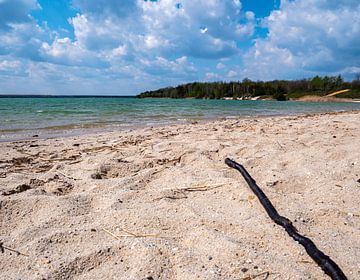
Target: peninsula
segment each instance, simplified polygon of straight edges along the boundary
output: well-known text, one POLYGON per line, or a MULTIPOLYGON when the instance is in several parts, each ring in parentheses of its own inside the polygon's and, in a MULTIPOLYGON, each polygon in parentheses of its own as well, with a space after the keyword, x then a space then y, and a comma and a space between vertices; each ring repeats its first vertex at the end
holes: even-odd
POLYGON ((167 87, 152 91, 146 91, 137 96, 141 98, 186 98, 209 99, 240 99, 244 100, 249 99, 272 99, 281 100, 298 99, 307 96, 324 96, 331 95, 335 92, 342 91, 338 94, 333 96, 337 98, 360 98, 360 74, 354 80, 350 82, 345 81, 340 75, 338 76, 324 77, 316 76, 310 79, 292 80, 255 81, 245 79, 241 81, 225 82, 196 82, 179 85, 175 87, 167 87))

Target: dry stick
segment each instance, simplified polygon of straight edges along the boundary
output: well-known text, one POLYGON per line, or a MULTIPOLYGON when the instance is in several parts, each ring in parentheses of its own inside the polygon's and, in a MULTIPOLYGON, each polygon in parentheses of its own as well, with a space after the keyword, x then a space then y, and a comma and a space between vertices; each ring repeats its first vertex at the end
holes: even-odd
POLYGON ((271 273, 267 271, 256 275, 251 275, 241 279, 244 280, 250 280, 255 279, 261 276, 266 276, 262 279, 265 280, 269 278, 267 277, 269 277, 271 273))
POLYGON ((206 191, 221 187, 225 185, 227 183, 218 183, 220 184, 204 185, 200 185, 190 187, 180 188, 175 190, 183 191, 192 192, 202 191, 206 191))
POLYGON ((280 141, 276 141, 279 147, 283 150, 285 150, 285 148, 278 142, 280 141))
POLYGON ((77 181, 75 180, 82 180, 80 179, 71 177, 59 171, 57 171, 57 173, 69 179, 77 181))
POLYGON ((4 253, 5 251, 5 249, 9 251, 11 251, 17 253, 19 255, 21 255, 29 257, 29 255, 21 252, 17 250, 10 248, 6 246, 5 247, 1 241, 0 243, 0 252, 4 253))
POLYGON ((172 190, 174 191, 174 195, 166 195, 162 197, 156 198, 153 200, 156 201, 166 198, 175 200, 178 199, 183 199, 187 198, 186 193, 185 195, 184 191, 178 190, 172 190), (176 196, 176 194, 180 194, 183 196, 176 196))
POLYGON ((120 237, 119 237, 111 232, 103 228, 103 232, 104 231, 116 239, 121 240, 120 237))
POLYGON ((334 280, 347 280, 347 278, 338 265, 326 255, 316 247, 312 240, 298 233, 296 228, 292 224, 290 220, 285 217, 279 215, 277 211, 271 202, 265 194, 256 183, 256 182, 250 175, 242 165, 226 157, 225 163, 230 167, 235 169, 239 171, 246 181, 251 189, 258 198, 260 202, 265 209, 267 213, 274 222, 279 225, 285 228, 286 232, 296 241, 300 243, 305 249, 308 254, 322 269, 322 270, 334 280))
POLYGON ((104 231, 115 238, 119 240, 121 240, 121 237, 126 237, 141 238, 148 237, 161 238, 165 238, 167 237, 162 237, 157 234, 135 234, 126 230, 122 229, 121 231, 122 231, 128 234, 129 235, 116 235, 108 230, 103 228, 103 232, 104 231))
POLYGON ((165 198, 172 199, 183 199, 187 198, 185 192, 203 192, 208 191, 213 189, 218 188, 225 185, 225 183, 220 183, 222 184, 218 184, 199 186, 195 186, 182 188, 174 189, 169 189, 171 190, 178 193, 180 193, 184 196, 178 197, 177 197, 173 195, 168 195, 154 199, 156 200, 160 200, 165 198))

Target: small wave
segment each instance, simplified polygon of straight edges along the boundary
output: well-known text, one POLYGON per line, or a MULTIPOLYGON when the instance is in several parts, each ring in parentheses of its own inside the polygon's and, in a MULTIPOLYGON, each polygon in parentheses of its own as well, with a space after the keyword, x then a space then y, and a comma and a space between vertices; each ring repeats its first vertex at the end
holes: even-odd
POLYGON ((39 113, 43 113, 45 111, 41 110, 38 110, 35 112, 39 113))
POLYGON ((78 129, 97 128, 104 127, 104 125, 93 123, 87 123, 83 124, 69 124, 59 125, 49 126, 40 128, 38 129, 45 130, 52 130, 50 131, 57 130, 67 130, 78 129))

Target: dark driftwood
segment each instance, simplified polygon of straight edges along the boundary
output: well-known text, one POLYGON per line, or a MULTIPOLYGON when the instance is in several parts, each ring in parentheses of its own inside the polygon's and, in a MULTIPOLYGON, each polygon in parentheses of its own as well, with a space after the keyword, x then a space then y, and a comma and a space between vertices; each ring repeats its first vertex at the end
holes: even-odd
POLYGON ((326 255, 316 247, 312 240, 298 233, 296 228, 295 228, 290 220, 283 216, 279 215, 277 211, 271 202, 265 194, 256 183, 256 182, 250 175, 242 165, 226 157, 225 162, 228 166, 233 168, 239 171, 242 175, 248 184, 251 189, 258 198, 260 202, 272 220, 277 224, 283 227, 286 231, 293 239, 301 244, 305 249, 308 254, 322 269, 322 270, 334 280, 346 280, 347 278, 338 265, 326 255))

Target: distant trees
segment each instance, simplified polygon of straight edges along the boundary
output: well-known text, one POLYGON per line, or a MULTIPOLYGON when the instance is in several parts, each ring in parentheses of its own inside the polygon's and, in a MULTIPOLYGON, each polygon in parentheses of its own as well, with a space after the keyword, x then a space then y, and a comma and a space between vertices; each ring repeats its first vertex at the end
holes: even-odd
POLYGON ((308 94, 319 95, 325 95, 331 92, 347 88, 360 90, 360 73, 355 76, 354 82, 345 82, 341 76, 328 76, 322 77, 318 76, 308 79, 294 80, 290 81, 286 80, 262 81, 252 81, 246 78, 242 81, 230 82, 205 82, 203 83, 197 82, 180 85, 173 87, 164 88, 153 91, 147 91, 142 93, 137 97, 144 98, 148 97, 173 98, 194 98, 201 99, 205 98, 210 99, 230 98, 247 99, 258 96, 263 98, 270 97, 279 100, 285 100, 291 97, 308 94))
POLYGON ((323 77, 315 76, 311 81, 311 89, 314 91, 324 92, 326 93, 332 90, 340 89, 344 83, 344 81, 340 74, 339 76, 334 77, 330 77, 326 76, 322 78, 323 77))
POLYGON ((352 83, 352 88, 355 89, 360 89, 360 72, 355 74, 355 78, 352 83))

